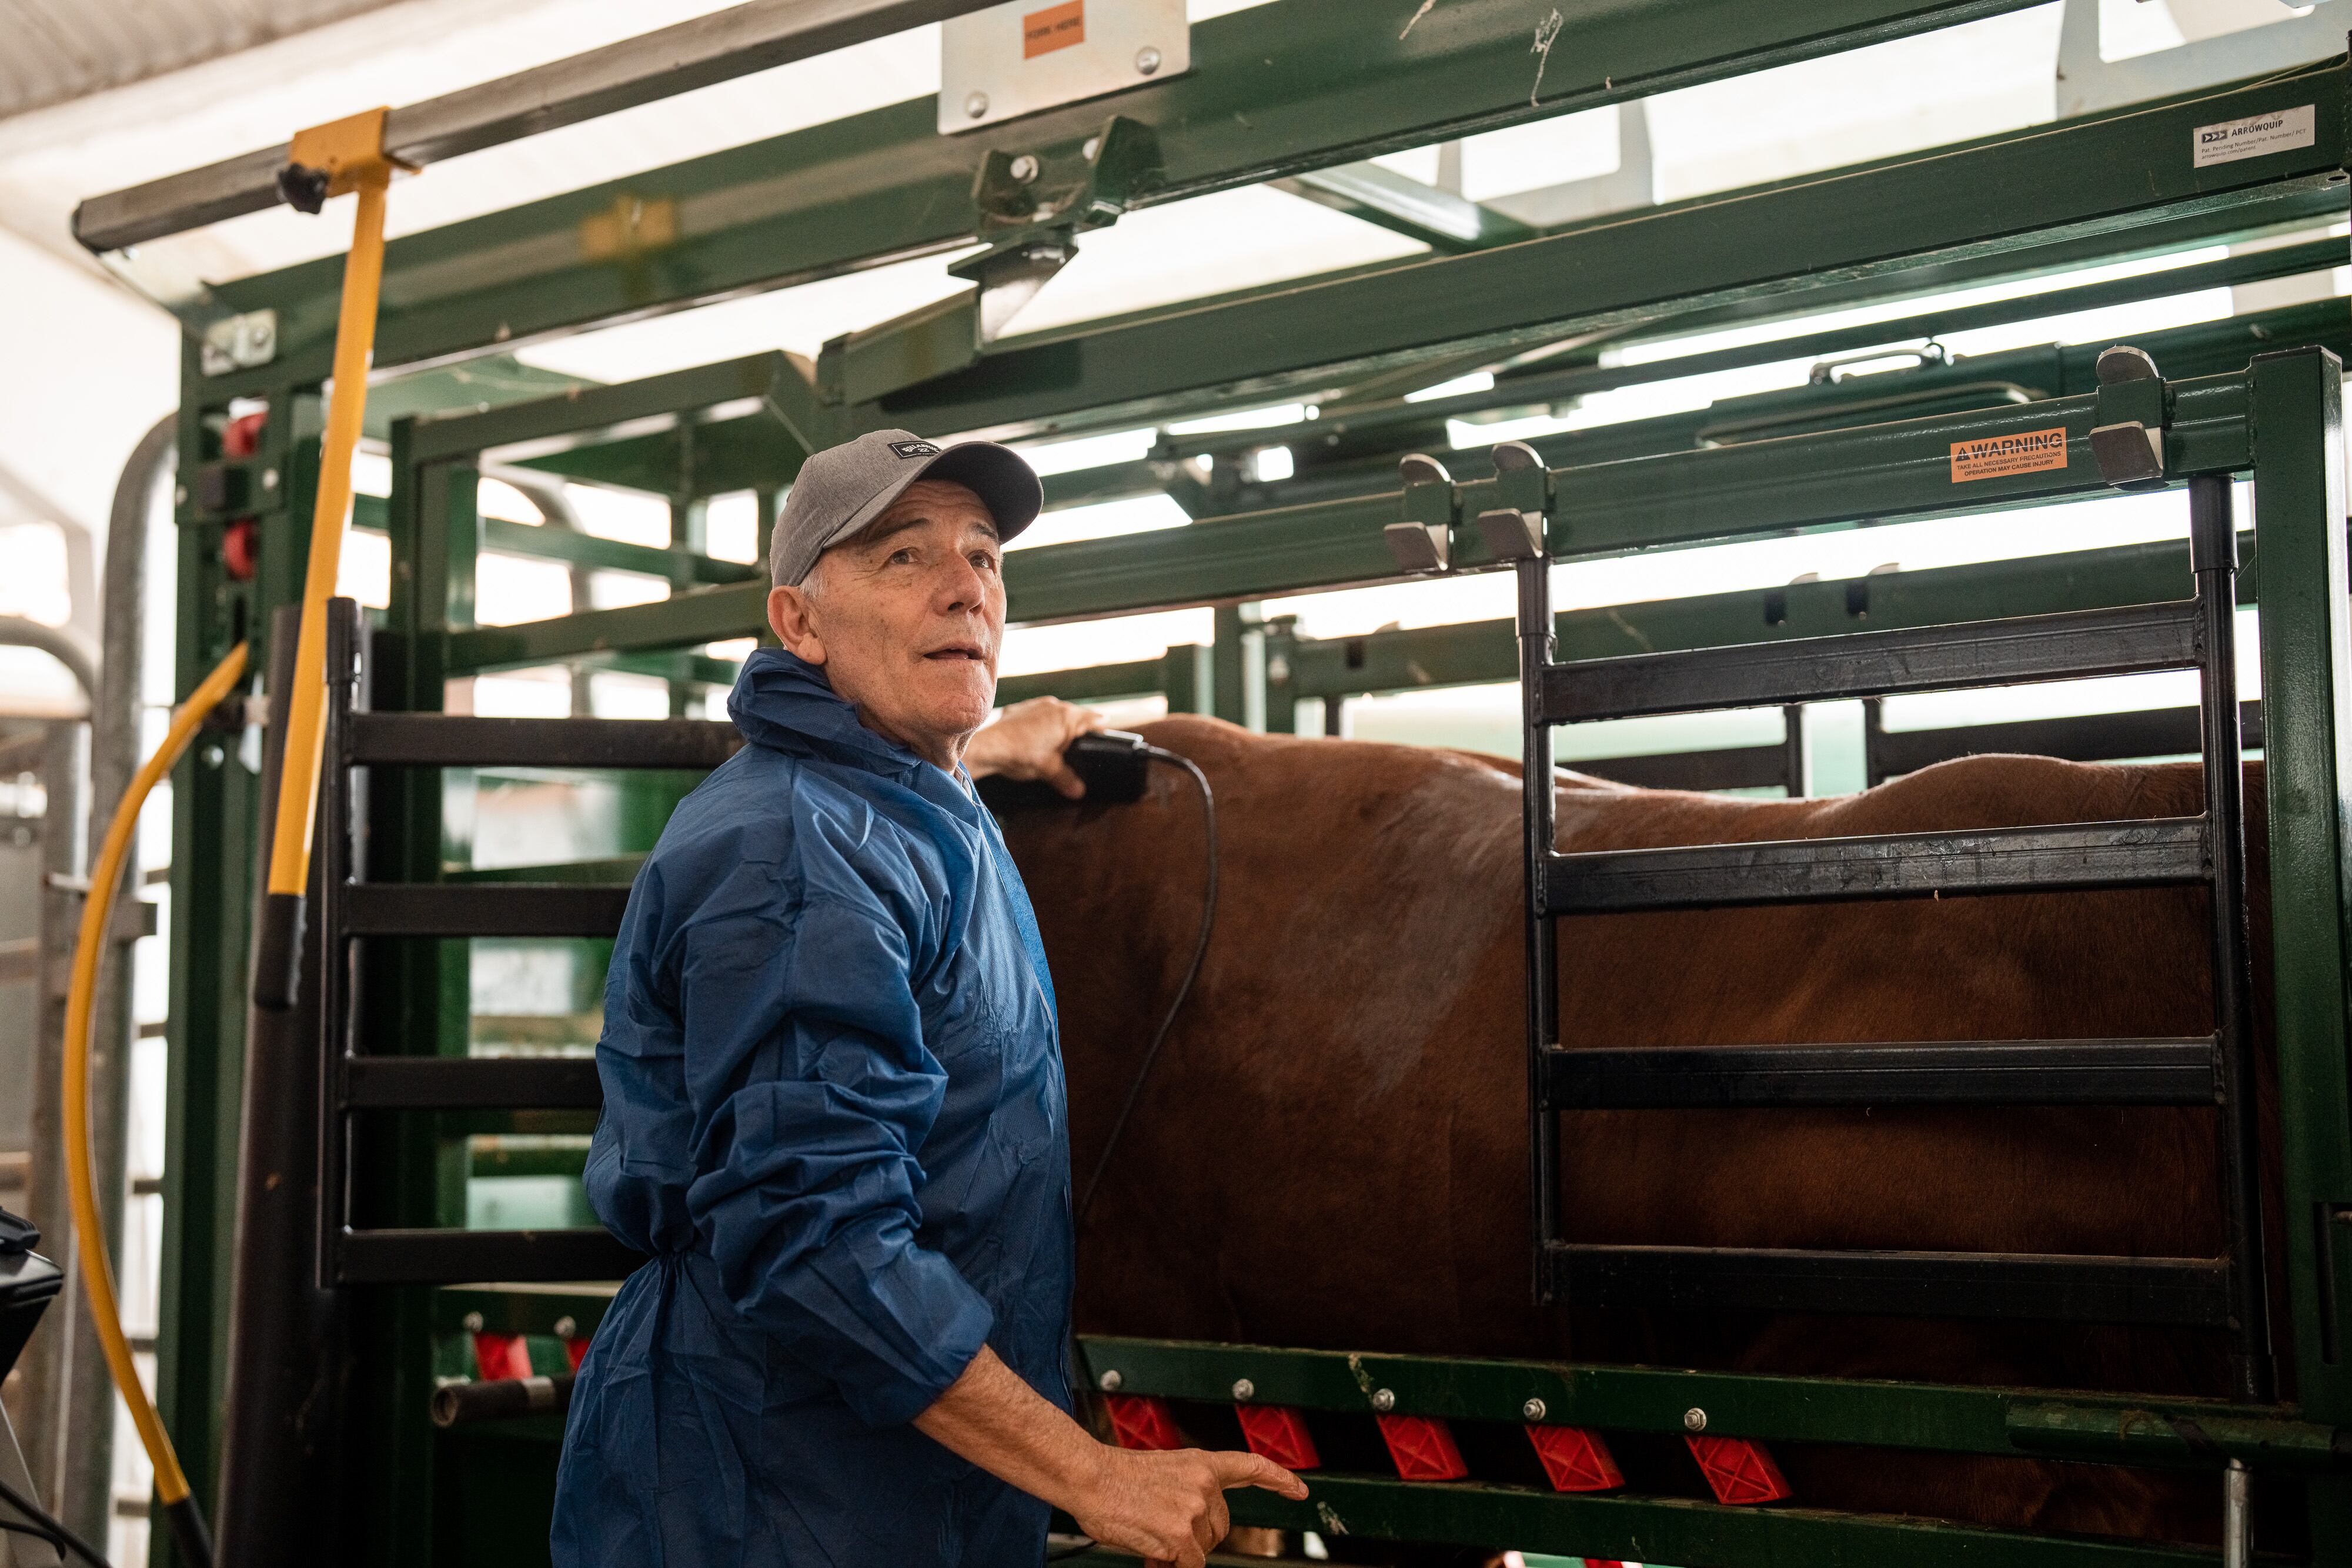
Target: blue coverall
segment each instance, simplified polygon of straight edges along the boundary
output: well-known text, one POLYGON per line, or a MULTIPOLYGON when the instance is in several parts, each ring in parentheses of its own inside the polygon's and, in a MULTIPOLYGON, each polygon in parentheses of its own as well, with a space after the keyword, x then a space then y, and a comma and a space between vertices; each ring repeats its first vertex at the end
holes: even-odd
POLYGON ((1064 1364, 1074 1271, 1065 1088, 1050 979, 1031 906, 993 821, 962 782, 865 727, 814 666, 769 648, 746 661, 729 709, 749 743, 681 803, 634 885, 613 956, 597 1059, 605 1103, 584 1172, 594 1211, 621 1240, 652 1256, 622 1287, 580 1367, 560 1467, 551 1541, 555 1568, 1033 1566, 1041 1562, 1048 1509, 932 1442, 910 1425, 987 1344, 1044 1396, 1068 1409, 1064 1364))

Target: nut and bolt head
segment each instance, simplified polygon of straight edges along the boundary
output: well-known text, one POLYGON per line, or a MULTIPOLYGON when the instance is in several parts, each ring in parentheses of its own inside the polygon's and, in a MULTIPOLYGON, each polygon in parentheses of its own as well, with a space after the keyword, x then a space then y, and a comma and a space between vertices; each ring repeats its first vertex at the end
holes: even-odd
POLYGON ((479 1312, 467 1312, 462 1321, 462 1328, 468 1333, 481 1333, 484 1329, 484 1318, 479 1312))
POLYGON ((1548 1413, 1545 1402, 1539 1397, 1528 1399, 1522 1406, 1522 1416, 1528 1422, 1540 1422, 1548 1413))
POLYGON ((1039 162, 1034 155, 1024 153, 1013 158, 1009 164, 1008 172, 1013 181, 1024 184, 1033 182, 1039 174, 1039 162))
POLYGON ((1376 1412, 1388 1413, 1393 1409, 1395 1403, 1395 1396, 1391 1389, 1381 1388, 1373 1392, 1370 1398, 1371 1406, 1376 1412))
POLYGON ((989 99, 984 92, 975 90, 968 95, 964 106, 967 117, 977 120, 984 116, 989 110, 989 99))
POLYGON ((186 486, 179 486, 174 488, 174 505, 179 506, 184 506, 189 502, 190 493, 186 486))
POLYGON ((1703 1432, 1707 1425, 1707 1416, 1703 1408, 1694 1406, 1685 1411, 1683 1419, 1683 1423, 1687 1431, 1694 1433, 1703 1432))
POLYGON ((1121 1374, 1115 1368, 1102 1373, 1098 1379, 1098 1386, 1104 1393, 1116 1393, 1123 1386, 1123 1379, 1121 1374))
POLYGON ((1081 149, 1082 156, 1089 162, 1093 161, 1101 151, 1102 138, 1098 135, 1087 139, 1083 144, 1081 149))
POLYGON ((1255 1391, 1253 1381, 1245 1377, 1235 1380, 1232 1388, 1233 1398, 1237 1401, 1247 1401, 1253 1398, 1255 1391))
POLYGON ((557 1319, 552 1326, 552 1333, 557 1337, 568 1340, 576 1337, 578 1331, 578 1325, 573 1318, 568 1315, 557 1319))
POLYGON ((1149 76, 1155 73, 1162 62, 1161 53, 1156 47, 1147 46, 1138 51, 1135 60, 1136 68, 1139 74, 1149 76))
POLYGON ((268 491, 274 491, 278 486, 279 481, 278 471, 273 467, 264 471, 261 476, 262 487, 268 491))

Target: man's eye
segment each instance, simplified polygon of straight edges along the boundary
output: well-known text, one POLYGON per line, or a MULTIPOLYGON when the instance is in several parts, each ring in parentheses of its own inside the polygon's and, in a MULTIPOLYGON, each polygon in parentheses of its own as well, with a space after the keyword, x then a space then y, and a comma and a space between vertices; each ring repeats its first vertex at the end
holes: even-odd
POLYGON ((888 559, 889 564, 914 564, 917 559, 917 552, 911 549, 903 549, 892 553, 888 559))
POLYGON ((975 569, 983 571, 995 571, 998 568, 998 561, 995 556, 988 552, 976 552, 971 558, 971 563, 975 569))

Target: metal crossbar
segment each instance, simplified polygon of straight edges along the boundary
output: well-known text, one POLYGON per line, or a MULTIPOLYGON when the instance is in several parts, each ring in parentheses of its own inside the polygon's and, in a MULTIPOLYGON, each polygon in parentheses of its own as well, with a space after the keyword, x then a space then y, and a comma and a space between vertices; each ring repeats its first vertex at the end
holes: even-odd
POLYGON ((2273 1389, 2257 1196, 2242 834, 2242 716, 2235 687, 2235 543, 2226 475, 2190 478, 2192 601, 1570 663, 1557 662, 1547 531, 1551 478, 1529 449, 1496 452, 1497 486, 1517 509, 1482 514, 1487 541, 1517 572, 1522 710, 1532 1240, 1538 1301, 1591 1307, 1858 1313, 2183 1325, 2231 1330, 2237 1397, 2266 1401, 2273 1389), (2228 1250, 2218 1259, 1590 1245, 1561 1234, 1559 1116, 1585 1109, 1743 1108, 1879 1104, 2217 1104, 2224 1114, 2221 1169, 2228 1250), (2197 1038, 1577 1049, 1561 1044, 1556 923, 1561 916, 1843 900, 2059 892, 2169 884, 2210 889, 2213 1032, 2197 1038), (2197 669, 2206 805, 2200 817, 1566 853, 1555 846, 1553 726, 1647 715, 2169 670, 2197 669))

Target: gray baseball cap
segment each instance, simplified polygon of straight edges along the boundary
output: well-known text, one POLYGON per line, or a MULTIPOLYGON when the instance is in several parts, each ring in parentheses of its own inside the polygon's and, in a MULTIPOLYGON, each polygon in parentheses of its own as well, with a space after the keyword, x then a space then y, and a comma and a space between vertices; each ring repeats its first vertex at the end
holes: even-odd
POLYGON ((824 550, 859 533, 917 480, 929 478, 963 484, 977 495, 994 517, 1000 539, 1008 540, 1031 524, 1043 507, 1042 484, 1034 471, 1013 449, 990 442, 966 442, 944 448, 902 429, 884 429, 816 453, 805 461, 792 485, 773 531, 771 556, 772 580, 775 585, 799 585, 824 550))

